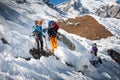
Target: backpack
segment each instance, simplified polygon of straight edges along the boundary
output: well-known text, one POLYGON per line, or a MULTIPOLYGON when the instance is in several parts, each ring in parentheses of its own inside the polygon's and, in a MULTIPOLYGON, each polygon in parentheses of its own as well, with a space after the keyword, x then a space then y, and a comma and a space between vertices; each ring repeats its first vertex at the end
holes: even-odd
POLYGON ((55 28, 58 32, 59 27, 58 23, 57 25, 56 23, 55 28))
POLYGON ((51 23, 54 23, 55 24, 55 28, 58 32, 59 26, 55 21, 51 20, 48 22, 48 28, 49 28, 51 23))

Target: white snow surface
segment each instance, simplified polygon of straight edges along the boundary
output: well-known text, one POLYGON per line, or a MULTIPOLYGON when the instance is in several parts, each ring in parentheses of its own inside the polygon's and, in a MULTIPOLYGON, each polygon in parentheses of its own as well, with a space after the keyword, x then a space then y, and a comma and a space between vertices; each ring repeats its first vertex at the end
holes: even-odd
MULTIPOLYGON (((61 29, 59 29, 59 32, 64 35, 71 40, 72 43, 74 43, 76 48, 75 51, 70 50, 66 45, 59 41, 59 45, 58 49, 55 49, 55 56, 43 57, 43 56, 39 59, 37 60, 33 58, 32 57, 29 53, 29 49, 35 47, 35 41, 33 36, 32 35, 32 24, 33 26, 35 20, 42 19, 43 21, 43 28, 47 27, 48 20, 55 20, 58 18, 62 18, 58 12, 49 7, 41 1, 41 5, 36 2, 39 0, 35 0, 27 1, 30 3, 19 4, 17 3, 13 0, 1 0, 0 3, 1 6, 0 10, 3 9, 3 11, 0 11, 0 38, 4 38, 8 41, 9 45, 7 44, 3 44, 1 40, 0 41, 0 80, 120 80, 120 66, 108 55, 107 50, 109 49, 113 49, 119 52, 120 48, 120 27, 119 29, 120 24, 120 20, 111 18, 101 18, 97 16, 93 15, 92 15, 99 23, 103 25, 116 36, 105 39, 98 40, 94 41, 91 41, 85 38, 69 33, 68 33, 61 29), (91 47, 91 46, 95 41, 98 45, 98 56, 102 58, 103 62, 103 64, 99 64, 96 68, 91 64, 89 60, 93 60, 97 58, 90 53, 91 47), (31 61, 26 61, 25 59, 21 58, 14 58, 17 57, 31 57, 31 61), (66 63, 72 65, 67 67, 66 63), (58 56, 59 60, 55 58, 58 56)), ((48 38, 47 41, 48 47, 50 50, 50 44, 48 38)), ((44 40, 44 50, 46 46, 44 40)), ((46 36, 47 38, 47 33, 46 36)))

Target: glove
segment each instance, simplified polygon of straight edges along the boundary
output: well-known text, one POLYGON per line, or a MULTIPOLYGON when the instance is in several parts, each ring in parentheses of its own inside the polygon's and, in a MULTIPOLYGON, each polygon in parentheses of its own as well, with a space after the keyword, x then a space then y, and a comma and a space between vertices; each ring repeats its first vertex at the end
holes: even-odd
POLYGON ((48 37, 49 42, 50 41, 50 37, 48 37))
POLYGON ((45 38, 45 35, 42 36, 45 38))

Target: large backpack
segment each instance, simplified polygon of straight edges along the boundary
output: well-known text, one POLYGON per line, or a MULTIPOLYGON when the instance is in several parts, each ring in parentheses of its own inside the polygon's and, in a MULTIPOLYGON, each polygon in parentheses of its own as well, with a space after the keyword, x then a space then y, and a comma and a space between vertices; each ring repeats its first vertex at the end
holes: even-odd
POLYGON ((59 29, 59 25, 57 23, 55 26, 56 31, 57 30, 59 29))
POLYGON ((55 24, 55 29, 58 30, 59 28, 59 26, 55 21, 51 20, 48 22, 48 27, 50 27, 50 24, 53 23, 55 24))

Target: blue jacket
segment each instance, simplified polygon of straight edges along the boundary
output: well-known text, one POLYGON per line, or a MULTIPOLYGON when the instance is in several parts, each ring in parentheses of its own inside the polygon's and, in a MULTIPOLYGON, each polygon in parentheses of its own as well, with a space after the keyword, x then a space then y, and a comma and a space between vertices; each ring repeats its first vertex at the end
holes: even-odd
POLYGON ((39 34, 42 34, 44 37, 45 34, 42 29, 42 26, 38 25, 34 25, 33 28, 32 33, 33 31, 33 33, 37 31, 41 33, 39 34))

